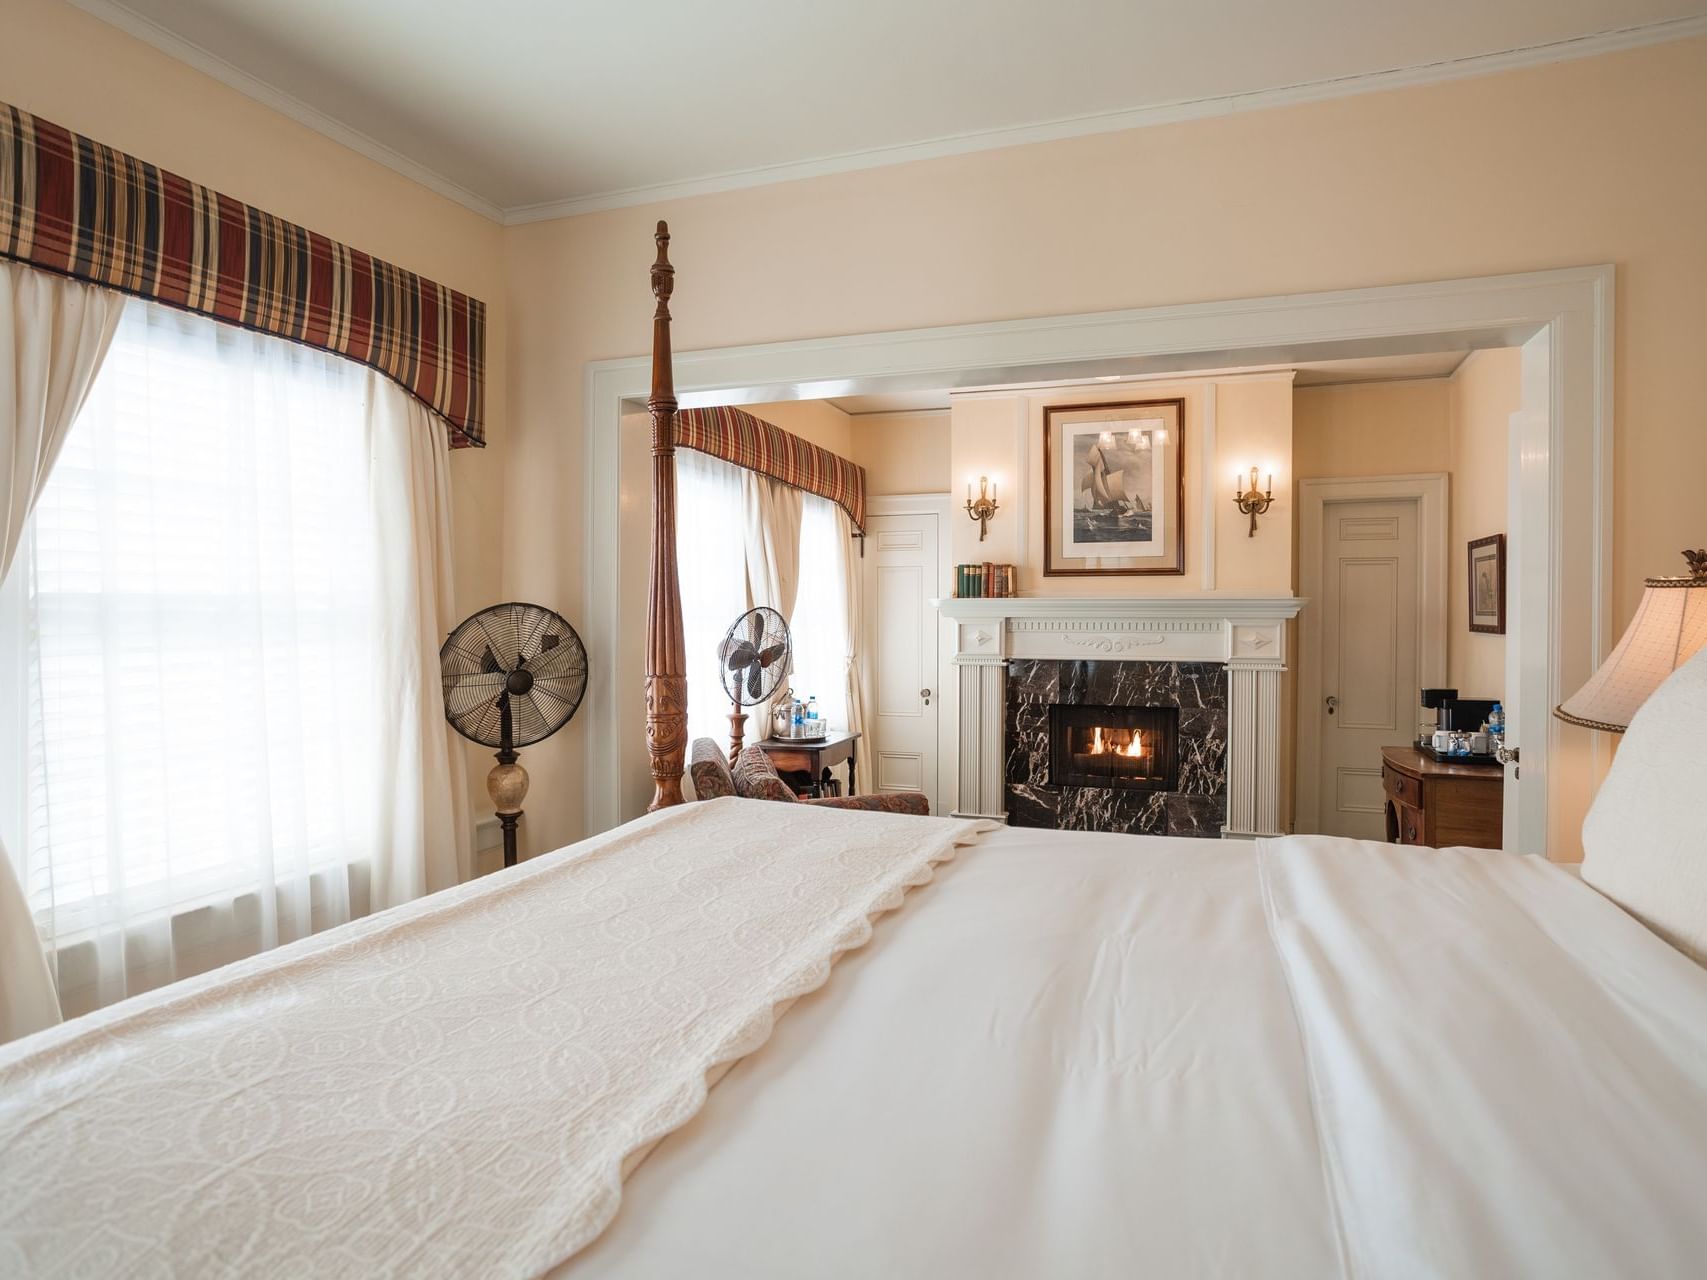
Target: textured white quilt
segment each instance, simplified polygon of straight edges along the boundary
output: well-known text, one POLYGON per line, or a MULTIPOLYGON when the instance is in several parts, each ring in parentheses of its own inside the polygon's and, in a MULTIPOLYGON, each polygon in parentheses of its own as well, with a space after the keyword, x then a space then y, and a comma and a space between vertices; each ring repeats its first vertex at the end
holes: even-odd
POLYGON ((0 1276, 528 1276, 562 1262, 601 1230, 618 1208, 624 1159, 690 1117, 704 1101, 707 1071, 753 1050, 769 1035, 775 1006, 821 984, 838 953, 866 941, 871 922, 980 829, 975 823, 723 800, 676 808, 516 869, 135 1000, 0 1049, 0 1276))
POLYGON ((998 830, 887 919, 872 920, 977 831, 972 824, 728 800, 673 810, 509 872, 0 1049, 0 1276, 569 1276, 581 1280, 1011 1277, 1696 1277, 1707 1257, 1707 974, 1583 884, 1535 858, 1309 838, 1250 843, 998 830), (706 1075, 769 1038, 705 1097, 706 1075), (621 1168, 662 1136, 624 1186, 621 1168))
POLYGON ((778 1280, 1274 1277, 1286 1280, 1600 1280, 1707 1275, 1707 974, 1580 882, 1538 859, 1478 850, 1435 851, 1310 837, 1253 844, 1002 829, 950 863, 821 988, 795 1003, 769 1043, 723 1079, 697 1117, 665 1139, 626 1183, 622 1213, 564 1271, 573 1280, 670 1280, 685 1276, 778 1280))

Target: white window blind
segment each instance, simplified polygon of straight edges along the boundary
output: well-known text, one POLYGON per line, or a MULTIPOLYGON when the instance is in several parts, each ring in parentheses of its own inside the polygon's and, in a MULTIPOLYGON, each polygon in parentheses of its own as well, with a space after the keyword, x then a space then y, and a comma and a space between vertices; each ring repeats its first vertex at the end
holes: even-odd
MULTIPOLYGON (((51 949, 91 936, 124 939, 191 906, 248 895, 256 913, 253 950, 336 922, 348 905, 308 899, 311 873, 361 857, 362 809, 374 803, 369 767, 378 731, 370 686, 378 623, 372 604, 375 524, 370 512, 365 370, 346 360, 134 301, 43 492, 7 592, 9 678, 19 695, 4 740, 15 849, 22 848, 24 890, 51 949)), ((123 976, 124 959, 103 960, 101 1004, 143 984, 123 976)))

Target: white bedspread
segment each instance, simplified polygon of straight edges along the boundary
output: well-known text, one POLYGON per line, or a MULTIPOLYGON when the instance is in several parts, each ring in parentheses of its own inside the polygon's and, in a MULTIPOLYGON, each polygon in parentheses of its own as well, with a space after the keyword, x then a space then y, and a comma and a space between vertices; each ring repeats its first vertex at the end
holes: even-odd
POLYGON ((621 1214, 564 1272, 571 1277, 1243 1277, 1690 1277, 1707 1267, 1707 975, 1573 878, 1533 858, 1308 839, 1249 844, 1002 830, 947 865, 819 990, 797 1002, 764 1049, 735 1066, 693 1121, 664 1140, 629 1180, 621 1214))
POLYGON ((0 1049, 0 1275, 563 1275, 648 1280, 681 1277, 1680 1277, 1701 1275, 1707 1250, 1707 974, 1578 881, 1532 858, 1306 838, 1253 844, 1000 830, 930 875, 970 824, 725 800, 663 814, 499 876, 0 1049), (778 1006, 797 996, 772 1037, 703 1098, 706 1071, 759 1046, 778 1006), (619 1193, 618 1167, 667 1132, 619 1193))
POLYGON ((534 1276, 569 1257, 616 1212, 624 1159, 689 1117, 704 1099, 706 1072, 762 1044, 775 1006, 821 984, 838 952, 866 941, 872 915, 893 907, 980 824, 725 800, 671 810, 518 869, 92 1015, 0 1050, 0 1276, 534 1276))

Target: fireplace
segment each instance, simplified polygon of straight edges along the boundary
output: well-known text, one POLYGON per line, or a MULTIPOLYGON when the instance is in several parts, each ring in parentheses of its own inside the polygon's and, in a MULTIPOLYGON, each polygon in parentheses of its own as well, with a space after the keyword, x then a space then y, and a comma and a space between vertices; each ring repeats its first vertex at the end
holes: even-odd
POLYGON ((1056 704, 1049 709, 1049 732, 1051 752, 1050 785, 1058 787, 1094 787, 1165 792, 1177 790, 1177 746, 1179 711, 1176 707, 1126 707, 1056 704))
POLYGON ((1015 660, 1007 666, 1004 777, 1007 818, 1012 826, 1112 832, 1218 837, 1225 823, 1227 807, 1227 674, 1223 664, 1124 660, 1015 660))

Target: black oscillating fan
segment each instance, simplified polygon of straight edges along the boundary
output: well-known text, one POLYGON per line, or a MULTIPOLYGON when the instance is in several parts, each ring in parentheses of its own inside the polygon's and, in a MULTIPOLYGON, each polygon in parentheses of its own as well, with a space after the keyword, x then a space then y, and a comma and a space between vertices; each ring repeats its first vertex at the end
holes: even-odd
POLYGON ((731 733, 730 763, 733 767, 742 745, 746 715, 742 706, 763 702, 775 693, 790 669, 791 641, 788 624, 776 610, 761 606, 748 611, 736 619, 719 645, 718 654, 723 687, 735 706, 730 716, 731 733))
POLYGON ((447 721, 462 735, 481 745, 497 748, 498 763, 488 775, 487 787, 503 830, 505 867, 516 863, 516 831, 529 781, 515 749, 541 741, 563 727, 576 713, 585 691, 588 671, 585 647, 575 629, 555 611, 530 603, 506 603, 483 609, 462 622, 450 635, 439 651, 447 721))

